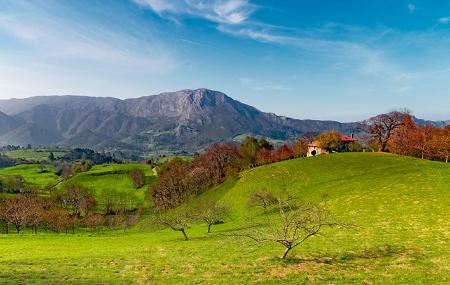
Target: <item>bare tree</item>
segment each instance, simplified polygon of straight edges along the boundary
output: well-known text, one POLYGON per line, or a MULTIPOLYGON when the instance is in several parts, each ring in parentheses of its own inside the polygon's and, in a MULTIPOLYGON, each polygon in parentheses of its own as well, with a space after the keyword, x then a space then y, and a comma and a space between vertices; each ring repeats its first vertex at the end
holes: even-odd
POLYGON ((80 217, 82 213, 85 215, 89 214, 95 207, 96 201, 94 196, 91 190, 80 185, 75 184, 71 184, 67 186, 67 189, 62 193, 57 193, 56 198, 60 205, 70 210, 72 215, 80 217))
POLYGON ((92 230, 96 230, 101 227, 104 223, 105 221, 103 216, 99 214, 92 214, 85 216, 83 220, 84 223, 87 228, 92 230))
POLYGON ((384 152, 387 150, 387 145, 394 131, 403 125, 406 116, 410 115, 406 112, 395 111, 386 114, 382 114, 374 117, 369 120, 369 127, 368 131, 377 142, 379 146, 379 151, 384 152))
POLYGON ((194 220, 192 214, 188 210, 184 210, 173 211, 171 212, 161 213, 156 216, 156 222, 161 225, 171 229, 174 231, 178 231, 182 233, 184 237, 184 240, 188 241, 188 237, 186 231, 189 227, 189 224, 194 220))
POLYGON ((284 260, 291 250, 302 244, 309 239, 320 234, 325 227, 348 227, 348 225, 328 220, 328 213, 322 208, 317 205, 311 204, 305 204, 293 206, 291 202, 283 201, 279 198, 278 203, 278 213, 274 216, 265 216, 263 223, 252 223, 251 229, 246 232, 233 234, 232 236, 243 237, 250 239, 258 244, 267 243, 274 243, 282 245, 285 249, 281 257, 284 260))
POLYGON ((18 195, 18 196, 7 199, 2 206, 0 210, 7 224, 13 224, 16 230, 18 234, 24 227, 28 225, 32 217, 32 211, 30 208, 30 201, 29 203, 30 198, 22 195, 18 195))
POLYGON ((45 211, 44 220, 45 223, 49 225, 54 232, 58 234, 62 231, 65 230, 67 234, 67 232, 68 228, 72 225, 71 217, 68 212, 68 211, 62 208, 56 207, 51 207, 45 211))
POLYGON ((144 171, 138 168, 135 168, 130 171, 129 175, 132 181, 134 187, 137 189, 141 188, 145 183, 145 175, 144 171))
POLYGON ((224 223, 224 220, 228 217, 230 212, 229 207, 225 206, 226 205, 221 205, 215 201, 203 201, 199 212, 199 218, 207 224, 208 228, 207 232, 210 233, 211 231, 211 226, 216 225, 224 223))
POLYGON ((277 203, 277 199, 269 192, 265 190, 259 190, 250 194, 249 200, 249 204, 252 206, 259 206, 263 208, 264 214, 266 214, 269 207, 277 203))

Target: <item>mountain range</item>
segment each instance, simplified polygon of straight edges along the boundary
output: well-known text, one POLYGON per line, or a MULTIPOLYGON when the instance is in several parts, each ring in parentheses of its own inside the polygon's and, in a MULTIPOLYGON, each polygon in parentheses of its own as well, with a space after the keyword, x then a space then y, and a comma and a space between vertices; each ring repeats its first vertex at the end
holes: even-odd
MULTIPOLYGON (((148 152, 164 152, 197 151, 214 142, 222 142, 231 140, 241 135, 251 134, 277 140, 289 140, 309 132, 322 132, 328 130, 334 130, 347 134, 360 132, 364 127, 364 122, 342 123, 336 121, 304 120, 295 119, 264 112, 235 100, 220 92, 207 89, 198 89, 194 90, 185 90, 123 100, 109 97, 63 96, 39 96, 22 99, 0 100, 0 145, 31 145, 36 146, 53 144, 71 147, 87 147, 99 150, 114 150, 148 152)), ((445 125, 450 122, 432 122, 436 125, 445 125)))

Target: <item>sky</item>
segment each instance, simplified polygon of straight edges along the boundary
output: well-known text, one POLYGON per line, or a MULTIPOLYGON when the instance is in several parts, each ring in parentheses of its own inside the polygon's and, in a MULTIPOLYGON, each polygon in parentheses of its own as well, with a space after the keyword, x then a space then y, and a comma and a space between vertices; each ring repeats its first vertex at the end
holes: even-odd
POLYGON ((206 88, 221 91, 235 99, 264 111, 301 119, 329 119, 343 121, 361 120, 376 114, 406 107, 419 117, 436 120, 450 120, 450 1, 426 0, 409 1, 397 0, 349 0, 345 1, 325 0, 114 0, 92 0, 88 1, 68 0, 0 0, 0 99, 29 97, 40 95, 78 95, 126 98, 137 97, 184 89, 206 88))

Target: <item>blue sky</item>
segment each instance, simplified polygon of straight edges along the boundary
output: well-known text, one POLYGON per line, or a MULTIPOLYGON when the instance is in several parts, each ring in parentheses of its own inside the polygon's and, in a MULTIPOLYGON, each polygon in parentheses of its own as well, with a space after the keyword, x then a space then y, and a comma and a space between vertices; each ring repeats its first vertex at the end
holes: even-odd
POLYGON ((298 118, 329 119, 348 121, 363 119, 378 113, 405 107, 410 109, 419 116, 430 119, 450 119, 450 1, 354 0, 341 1, 327 0, 306 1, 208 0, 122 0, 118 1, 36 0, 31 1, 11 0, 0 0, 0 98, 23 97, 51 94, 70 94, 126 98, 136 97, 189 88, 204 87, 222 91, 236 99, 265 111, 298 118))

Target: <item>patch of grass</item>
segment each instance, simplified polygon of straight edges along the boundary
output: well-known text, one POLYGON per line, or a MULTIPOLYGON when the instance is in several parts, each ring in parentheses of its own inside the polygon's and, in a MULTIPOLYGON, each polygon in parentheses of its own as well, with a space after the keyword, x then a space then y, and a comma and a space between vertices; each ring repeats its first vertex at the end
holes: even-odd
POLYGON ((138 204, 144 205, 148 204, 145 200, 145 193, 149 185, 154 182, 155 178, 149 165, 141 164, 104 164, 102 165, 95 165, 88 171, 80 173, 63 182, 59 187, 63 187, 66 183, 77 183, 94 190, 96 195, 99 196, 102 191, 107 190, 113 190, 126 193, 131 196, 138 198, 138 204), (144 173, 146 177, 146 183, 141 188, 137 189, 133 186, 132 180, 129 176, 129 172, 134 169, 141 169, 144 173))
MULTIPOLYGON (((21 159, 33 161, 37 161, 48 160, 51 151, 44 149, 43 150, 37 149, 22 149, 18 150, 14 150, 8 151, 5 154, 11 158, 16 159, 21 159)), ((53 151, 55 158, 58 158, 64 156, 66 152, 64 151, 53 151)))
POLYGON ((2 169, 0 169, 0 175, 13 176, 18 175, 22 177, 27 185, 34 186, 42 189, 50 185, 55 185, 59 181, 59 177, 54 173, 54 169, 51 165, 47 165, 43 168, 47 171, 41 173, 39 164, 24 164, 2 169))
MULTIPOLYGON (((214 226, 211 234, 206 234, 206 224, 193 225, 188 229, 189 241, 183 241, 180 233, 167 230, 149 230, 143 222, 126 233, 110 231, 57 236, 49 233, 0 236, 0 284, 31 284, 56 283, 97 284, 122 283, 151 284, 319 284, 448 284, 450 280, 450 202, 450 164, 426 161, 386 154, 350 153, 292 160, 243 171, 237 181, 232 179, 194 199, 193 203, 200 199, 216 199, 232 208, 231 221, 214 226), (306 201, 318 202, 330 209, 336 220, 359 225, 359 229, 327 229, 322 237, 313 238, 293 251, 289 259, 285 261, 278 259, 283 250, 280 246, 266 244, 262 248, 245 240, 239 240, 223 235, 246 227, 245 217, 257 218, 263 214, 261 209, 248 207, 247 200, 251 192, 263 188, 276 194, 287 192, 306 201)), ((98 182, 91 175, 84 177, 86 181, 92 180, 96 186, 98 182)))

